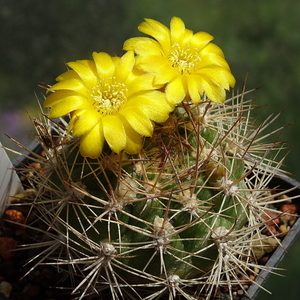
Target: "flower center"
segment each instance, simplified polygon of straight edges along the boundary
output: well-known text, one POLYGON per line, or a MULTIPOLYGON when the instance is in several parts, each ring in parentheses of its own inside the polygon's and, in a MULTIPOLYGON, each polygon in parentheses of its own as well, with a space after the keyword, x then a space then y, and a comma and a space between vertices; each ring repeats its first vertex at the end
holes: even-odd
POLYGON ((167 58, 175 69, 182 75, 183 74, 192 74, 197 68, 198 65, 201 59, 197 53, 197 49, 193 48, 191 48, 188 43, 184 48, 182 47, 177 43, 176 43, 172 45, 169 56, 167 58))
POLYGON ((95 86, 91 90, 90 96, 92 101, 92 104, 95 110, 102 114, 103 116, 110 115, 117 113, 125 103, 127 99, 127 92, 128 90, 125 84, 116 82, 115 76, 106 80, 100 78, 95 86))

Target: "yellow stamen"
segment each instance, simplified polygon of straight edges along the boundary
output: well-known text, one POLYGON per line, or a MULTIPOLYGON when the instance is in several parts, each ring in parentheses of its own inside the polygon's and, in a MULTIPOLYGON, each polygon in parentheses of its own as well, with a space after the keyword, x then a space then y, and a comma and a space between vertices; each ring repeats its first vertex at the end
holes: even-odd
POLYGON ((90 94, 94 109, 101 113, 104 116, 114 114, 118 112, 122 108, 126 101, 127 97, 127 87, 122 83, 116 82, 115 78, 110 78, 105 81, 103 79, 99 79, 98 83, 93 87, 90 94))
POLYGON ((193 72, 197 67, 200 61, 199 55, 197 55, 197 49, 193 49, 187 44, 184 48, 182 47, 177 43, 176 43, 172 45, 168 59, 172 65, 181 75, 184 74, 192 74, 193 72))

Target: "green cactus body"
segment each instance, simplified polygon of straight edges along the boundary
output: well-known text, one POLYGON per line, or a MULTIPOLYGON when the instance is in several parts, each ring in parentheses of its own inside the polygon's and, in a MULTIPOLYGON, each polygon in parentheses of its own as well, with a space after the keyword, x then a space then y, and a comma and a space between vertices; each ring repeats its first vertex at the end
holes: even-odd
MULTIPOLYGON (((72 258, 62 257, 60 263, 64 264, 84 265, 80 272, 91 281, 90 285, 98 291, 111 287, 118 294, 122 294, 122 286, 151 286, 156 289, 160 286, 168 288, 178 286, 179 282, 195 281, 197 285, 202 284, 225 252, 231 233, 238 232, 248 223, 251 210, 247 201, 252 195, 251 184, 247 178, 250 162, 245 163, 244 155, 249 151, 237 145, 236 139, 238 135, 233 133, 235 127, 219 121, 222 105, 215 104, 216 108, 209 123, 204 123, 199 112, 204 103, 192 108, 186 105, 178 107, 166 123, 156 127, 153 138, 146 138, 143 149, 138 155, 115 154, 106 152, 97 159, 82 158, 75 144, 64 145, 59 151, 60 160, 56 157, 51 169, 47 174, 48 194, 51 200, 45 202, 43 212, 51 224, 56 224, 57 232, 67 240, 64 244, 72 258), (57 199, 60 194, 65 195, 64 202, 57 199)), ((243 126, 243 119, 238 117, 233 104, 231 115, 237 115, 237 126, 243 126)), ((82 288, 81 283, 75 290, 82 288)))

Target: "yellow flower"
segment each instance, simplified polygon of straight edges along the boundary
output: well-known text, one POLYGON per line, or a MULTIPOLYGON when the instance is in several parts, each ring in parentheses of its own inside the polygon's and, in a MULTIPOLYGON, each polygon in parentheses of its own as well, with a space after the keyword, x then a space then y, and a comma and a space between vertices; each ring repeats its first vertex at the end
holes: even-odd
POLYGON ((155 75, 154 80, 154 85, 166 85, 165 91, 169 103, 178 104, 186 97, 187 100, 192 99, 193 103, 198 103, 203 95, 205 93, 210 100, 216 102, 224 102, 226 95, 225 90, 228 90, 235 85, 235 80, 220 48, 211 42, 213 38, 210 34, 203 32, 198 32, 194 34, 191 30, 186 29, 185 25, 181 19, 177 17, 172 17, 170 24, 170 29, 159 22, 151 19, 145 19, 145 22, 141 23, 138 28, 140 31, 153 37, 155 39, 144 37, 131 38, 124 43, 124 50, 134 50, 137 55, 136 64, 137 68, 145 72, 153 73, 155 75))
POLYGON ((48 90, 53 92, 45 99, 44 107, 51 107, 50 118, 57 118, 70 113, 71 119, 69 127, 75 137, 81 136, 80 143, 80 151, 83 156, 95 158, 101 154, 105 140, 114 152, 118 153, 123 149, 130 154, 136 153, 141 149, 142 136, 151 136, 153 132, 153 122, 164 122, 173 108, 167 101, 164 93, 153 89, 153 76, 149 74, 144 74, 134 68, 135 60, 133 51, 129 51, 120 58, 111 56, 105 53, 93 53, 93 60, 81 60, 66 64, 72 69, 62 74, 55 80, 59 81, 48 90))

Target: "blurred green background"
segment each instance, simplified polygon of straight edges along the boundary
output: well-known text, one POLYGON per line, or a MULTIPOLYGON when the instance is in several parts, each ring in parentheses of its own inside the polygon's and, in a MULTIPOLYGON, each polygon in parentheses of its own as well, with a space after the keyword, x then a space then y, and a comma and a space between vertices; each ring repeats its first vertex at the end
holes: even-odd
MULTIPOLYGON (((89 58, 93 51, 102 51, 118 55, 122 53, 122 44, 126 39, 140 34, 137 30, 137 26, 145 17, 156 19, 168 26, 172 16, 181 17, 188 28, 196 31, 207 31, 215 37, 214 42, 222 48, 237 80, 236 90, 241 90, 244 79, 248 73, 247 88, 263 87, 253 94, 256 105, 267 105, 254 113, 262 120, 271 114, 275 114, 285 110, 279 119, 270 127, 274 129, 293 122, 281 133, 280 140, 289 141, 288 145, 292 146, 285 168, 294 174, 300 182, 300 164, 299 160, 300 142, 299 134, 300 98, 299 84, 300 80, 300 35, 299 28, 300 0, 294 0, 167 0, 55 0, 45 1, 23 0, 0 0, 0 140, 5 146, 14 147, 4 133, 27 145, 31 142, 28 134, 33 132, 29 116, 37 116, 39 109, 38 103, 43 101, 44 90, 37 86, 42 82, 53 85, 55 77, 66 70, 65 63, 72 60, 89 58)), ((271 277, 266 286, 274 292, 271 296, 262 291, 257 299, 298 299, 300 292, 300 260, 297 255, 300 251, 300 243, 298 240, 280 266, 290 271, 281 271, 286 277, 271 277)))

